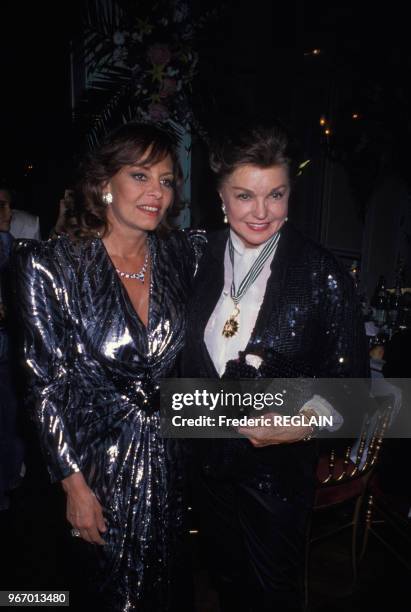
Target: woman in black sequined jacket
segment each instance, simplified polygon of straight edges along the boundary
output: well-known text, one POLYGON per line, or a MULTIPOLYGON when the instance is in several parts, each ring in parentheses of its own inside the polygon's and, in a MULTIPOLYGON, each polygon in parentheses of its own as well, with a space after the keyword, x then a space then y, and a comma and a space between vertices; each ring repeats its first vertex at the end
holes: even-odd
MULTIPOLYGON (((287 221, 288 203, 294 164, 287 136, 280 125, 241 127, 214 151, 211 160, 230 228, 211 236, 201 263, 190 302, 183 362, 184 377, 262 378, 367 377, 368 357, 361 313, 350 278, 330 253, 304 236, 287 221), (242 296, 238 289, 257 259, 261 262, 251 275, 251 284, 242 296), (270 256, 261 263, 265 247, 272 244, 270 256)), ((206 439, 194 444, 195 463, 194 481, 211 570, 219 592, 222 611, 246 611, 299 610, 301 606, 305 527, 312 503, 315 483, 316 443, 308 440, 311 427, 242 428, 243 439, 206 439)), ((295 409, 305 408, 309 413, 340 408, 307 394, 295 409)))

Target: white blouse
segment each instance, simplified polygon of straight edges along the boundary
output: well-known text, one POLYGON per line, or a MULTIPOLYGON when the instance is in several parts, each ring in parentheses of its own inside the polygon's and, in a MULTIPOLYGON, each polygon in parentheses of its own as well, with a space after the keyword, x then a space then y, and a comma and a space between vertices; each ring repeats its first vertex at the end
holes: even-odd
MULTIPOLYGON (((260 274, 239 302, 240 313, 236 319, 239 324, 238 332, 233 336, 227 338, 221 334, 225 323, 234 310, 235 306, 230 294, 233 273, 227 241, 224 258, 224 286, 221 294, 206 326, 204 338, 208 352, 218 374, 222 376, 229 360, 238 358, 238 354, 246 348, 256 323, 257 317, 264 298, 267 282, 271 273, 271 265, 277 249, 278 243, 272 254, 268 257, 260 274)), ((236 290, 266 244, 266 242, 255 248, 247 248, 236 234, 230 229, 230 234, 234 249, 234 279, 236 290)), ((305 403, 303 407, 309 407, 313 409, 321 416, 333 416, 333 425, 325 429, 330 431, 339 430, 343 422, 343 418, 329 403, 326 399, 315 394, 312 399, 305 403)))
MULTIPOLYGON (((242 298, 239 304, 240 313, 237 318, 239 325, 238 333, 228 339, 221 334, 225 323, 234 310, 235 306, 230 294, 233 272, 229 255, 228 240, 224 257, 224 285, 223 290, 212 314, 206 326, 204 339, 211 358, 220 377, 224 372, 227 361, 238 357, 238 353, 246 348, 255 325, 259 310, 264 298, 267 282, 271 272, 270 268, 277 246, 265 263, 261 273, 242 298)), ((246 248, 237 235, 230 229, 230 234, 234 249, 234 277, 235 285, 237 289, 243 279, 264 247, 266 243, 254 248, 246 248)))

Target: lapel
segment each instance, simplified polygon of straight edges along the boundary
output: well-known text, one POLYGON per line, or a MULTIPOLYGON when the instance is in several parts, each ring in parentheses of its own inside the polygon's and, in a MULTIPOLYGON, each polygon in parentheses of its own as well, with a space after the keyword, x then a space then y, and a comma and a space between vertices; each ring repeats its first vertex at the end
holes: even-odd
POLYGON ((287 272, 296 254, 294 247, 294 241, 296 233, 295 229, 287 222, 281 230, 281 235, 275 255, 271 264, 271 273, 267 283, 265 294, 259 312, 254 329, 251 335, 247 349, 254 345, 264 342, 264 333, 270 326, 272 334, 276 331, 271 327, 278 325, 280 309, 286 289, 287 272))
MULTIPOLYGON (((301 246, 299 233, 288 221, 282 229, 279 243, 271 265, 271 274, 268 280, 265 295, 258 314, 255 326, 247 346, 246 352, 254 346, 265 344, 265 333, 269 328, 271 337, 276 331, 276 327, 279 323, 280 312, 286 296, 288 275, 299 256, 301 246)), ((229 232, 225 230, 216 233, 209 238, 209 244, 201 265, 195 288, 196 304, 195 311, 196 327, 200 340, 200 353, 198 357, 201 361, 201 369, 206 372, 208 376, 214 377, 218 376, 207 350, 204 340, 204 331, 210 317, 221 294, 224 284, 224 254, 229 232)))
POLYGON ((207 248, 201 263, 200 269, 196 281, 194 289, 195 301, 195 307, 194 311, 196 327, 200 343, 200 349, 198 357, 201 363, 201 370, 206 372, 208 377, 218 378, 218 374, 210 357, 204 339, 205 328, 219 298, 223 289, 224 283, 224 255, 229 233, 228 229, 213 233, 210 237, 207 248))
POLYGON ((276 335, 280 321, 280 315, 287 299, 287 280, 292 273, 292 269, 296 261, 299 257, 300 247, 300 234, 288 221, 281 230, 281 235, 275 255, 271 264, 271 274, 267 282, 267 286, 254 329, 251 334, 249 342, 245 351, 250 351, 252 347, 264 345, 268 342, 267 337, 268 330, 271 338, 276 335))

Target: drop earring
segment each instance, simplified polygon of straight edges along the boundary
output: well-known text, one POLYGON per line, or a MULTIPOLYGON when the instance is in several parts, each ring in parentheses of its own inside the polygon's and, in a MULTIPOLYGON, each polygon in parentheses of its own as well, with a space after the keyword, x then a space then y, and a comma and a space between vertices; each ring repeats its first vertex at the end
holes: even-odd
POLYGON ((227 213, 226 215, 226 210, 224 202, 222 202, 222 211, 224 216, 223 220, 226 225, 228 222, 227 213))
POLYGON ((112 204, 113 200, 113 197, 111 192, 106 192, 108 193, 104 193, 102 197, 103 202, 106 206, 112 204))

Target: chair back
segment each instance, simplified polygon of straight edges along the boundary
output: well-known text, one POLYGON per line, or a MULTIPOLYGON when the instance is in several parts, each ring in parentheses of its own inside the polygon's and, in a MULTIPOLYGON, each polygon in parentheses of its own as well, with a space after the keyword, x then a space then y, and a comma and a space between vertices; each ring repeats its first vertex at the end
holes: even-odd
POLYGON ((317 476, 319 486, 334 486, 352 479, 362 477, 371 472, 378 460, 383 440, 389 427, 393 403, 391 396, 376 398, 376 409, 374 413, 365 415, 359 437, 355 440, 336 440, 333 445, 328 451, 320 453, 320 461, 317 476), (324 460, 328 455, 328 461, 324 460))

